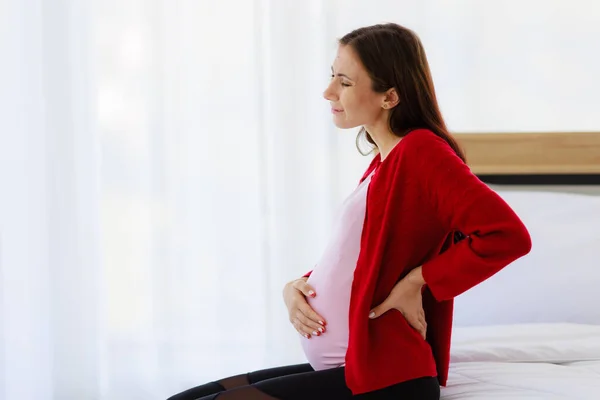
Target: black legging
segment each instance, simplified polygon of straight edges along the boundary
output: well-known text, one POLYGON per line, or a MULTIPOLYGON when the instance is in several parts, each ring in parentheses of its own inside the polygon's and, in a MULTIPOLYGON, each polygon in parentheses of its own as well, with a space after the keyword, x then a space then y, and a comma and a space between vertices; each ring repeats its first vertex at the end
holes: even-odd
POLYGON ((257 371, 235 376, 193 388, 169 398, 168 400, 239 400, 337 400, 352 399, 375 400, 440 400, 440 387, 436 377, 425 377, 404 382, 369 393, 353 396, 346 384, 344 374, 344 367, 316 371, 308 364, 300 364, 257 371))

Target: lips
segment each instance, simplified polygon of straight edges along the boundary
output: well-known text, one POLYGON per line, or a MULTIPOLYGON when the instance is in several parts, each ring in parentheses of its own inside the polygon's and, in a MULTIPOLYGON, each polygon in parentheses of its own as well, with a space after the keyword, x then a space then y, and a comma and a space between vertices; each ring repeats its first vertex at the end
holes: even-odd
POLYGON ((339 113, 343 111, 342 109, 331 108, 332 113, 339 113))

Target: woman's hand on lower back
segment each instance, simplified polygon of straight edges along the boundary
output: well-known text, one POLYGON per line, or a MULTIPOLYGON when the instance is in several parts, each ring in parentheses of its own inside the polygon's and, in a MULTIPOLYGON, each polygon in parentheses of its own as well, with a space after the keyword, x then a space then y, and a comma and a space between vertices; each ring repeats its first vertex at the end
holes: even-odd
POLYGON ((420 275, 420 266, 414 275, 409 275, 398 282, 394 287, 387 298, 370 312, 369 319, 377 318, 389 310, 394 309, 400 311, 409 324, 426 340, 427 325, 422 303, 422 291, 423 283, 419 281, 423 278, 414 279, 414 276, 420 275))
POLYGON ((294 327, 300 334, 308 339, 312 336, 318 336, 325 332, 325 320, 313 310, 307 302, 306 297, 315 297, 316 294, 313 288, 306 282, 308 278, 300 278, 286 284, 283 290, 284 301, 288 311, 290 321, 294 327))

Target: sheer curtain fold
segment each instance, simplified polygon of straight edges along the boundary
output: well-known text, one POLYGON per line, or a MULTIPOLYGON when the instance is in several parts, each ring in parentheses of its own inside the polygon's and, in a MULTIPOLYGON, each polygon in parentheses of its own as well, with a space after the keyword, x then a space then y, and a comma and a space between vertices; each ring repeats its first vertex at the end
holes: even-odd
POLYGON ((0 289, 0 399, 34 398, 53 388, 52 370, 51 338, 49 324, 49 313, 51 306, 48 302, 50 291, 48 251, 48 211, 46 205, 48 197, 46 185, 45 167, 47 159, 44 117, 41 41, 42 8, 40 3, 35 1, 27 6, 23 4, 3 3, 0 15, 0 41, 2 48, 2 61, 0 65, 0 113, 2 145, 0 145, 0 174, 2 185, 2 192, 0 196, 0 289), (38 382, 36 386, 30 385, 30 379, 38 382))
POLYGON ((305 32, 304 22, 313 27, 323 26, 318 2, 293 8, 271 1, 217 3, 192 1, 105 1, 10 4, 5 24, 3 78, 2 113, 4 127, 19 133, 13 137, 3 136, 2 177, 8 193, 2 200, 0 363, 0 399, 158 399, 200 382, 275 364, 283 358, 297 363, 299 353, 285 346, 298 344, 281 305, 282 283, 306 270, 316 255, 312 247, 325 233, 306 235, 312 226, 325 229, 332 196, 328 168, 333 135, 318 101, 328 73, 322 66, 326 53, 310 45, 322 32, 305 32), (294 16, 298 19, 294 27, 284 24, 294 16))
POLYGON ((1 74, 6 83, 2 98, 3 128, 3 178, 1 274, 3 354, 0 361, 4 369, 1 399, 31 398, 99 398, 101 377, 101 319, 100 305, 101 259, 98 247, 98 199, 99 189, 95 163, 97 151, 93 123, 94 91, 87 24, 89 14, 83 3, 58 2, 50 6, 43 2, 32 1, 27 4, 12 2, 4 15, 11 30, 3 37, 5 68, 9 69, 1 74))
POLYGON ((518 130, 522 128, 597 129, 600 122, 589 110, 598 108, 598 83, 589 79, 600 64, 597 53, 584 51, 599 33, 600 7, 586 1, 565 11, 558 1, 515 1, 524 17, 506 12, 496 19, 472 0, 438 1, 381 1, 376 8, 371 3, 330 0, 289 1, 107 0, 74 1, 4 0, 0 5, 0 183, 0 400, 80 400, 161 399, 198 383, 269 366, 304 362, 296 333, 289 324, 281 296, 282 284, 311 268, 325 244, 336 207, 357 182, 369 160, 358 155, 354 147, 355 131, 337 132, 331 126, 328 103, 322 97, 339 36, 360 25, 393 20, 416 29, 427 47, 441 103, 452 130, 518 130), (543 45, 540 34, 528 38, 533 47, 517 39, 530 31, 530 25, 556 39, 568 34, 579 46, 543 45), (557 96, 548 95, 548 83, 572 101, 576 87, 582 107, 571 108, 557 96), (573 55, 587 60, 579 73, 559 83, 560 71, 574 71, 573 55), (504 68, 503 58, 512 52, 523 56, 518 71, 504 68), (543 116, 557 108, 550 125, 543 116), (514 110, 530 109, 528 116, 514 110))

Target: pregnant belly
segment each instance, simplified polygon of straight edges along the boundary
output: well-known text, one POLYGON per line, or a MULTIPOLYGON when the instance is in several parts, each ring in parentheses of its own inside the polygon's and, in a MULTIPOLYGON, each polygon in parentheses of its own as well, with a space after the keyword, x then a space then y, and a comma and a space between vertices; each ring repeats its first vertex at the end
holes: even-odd
POLYGON ((310 340, 301 336, 301 341, 305 355, 308 361, 315 370, 319 370, 338 367, 344 364, 348 343, 348 323, 349 293, 341 292, 334 287, 324 288, 315 288, 317 295, 315 298, 308 298, 307 300, 310 306, 327 321, 326 332, 318 336, 311 336, 310 340))

